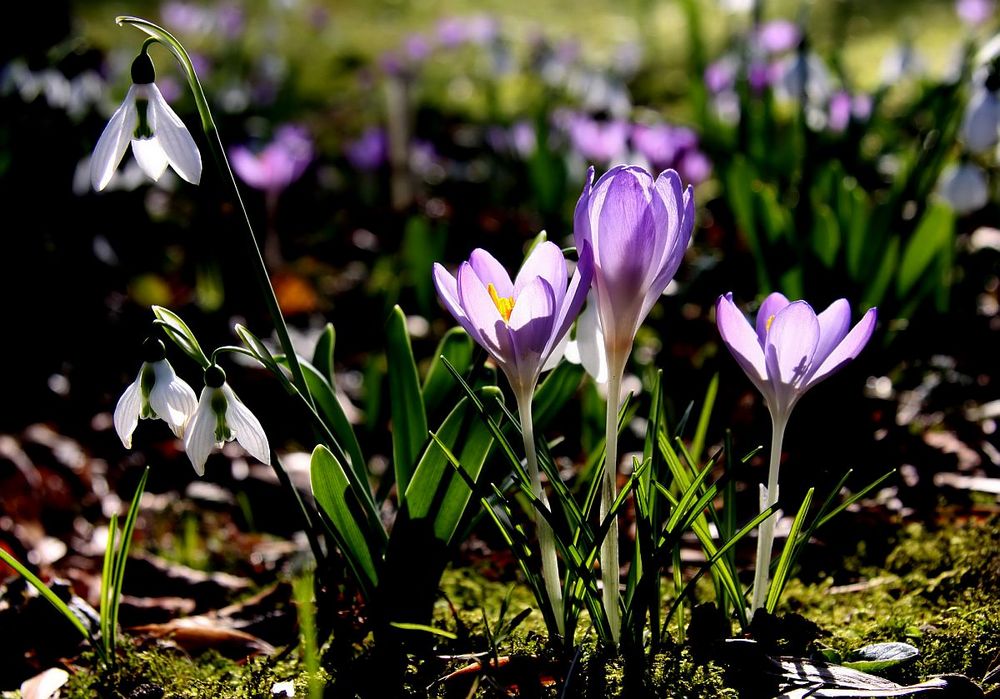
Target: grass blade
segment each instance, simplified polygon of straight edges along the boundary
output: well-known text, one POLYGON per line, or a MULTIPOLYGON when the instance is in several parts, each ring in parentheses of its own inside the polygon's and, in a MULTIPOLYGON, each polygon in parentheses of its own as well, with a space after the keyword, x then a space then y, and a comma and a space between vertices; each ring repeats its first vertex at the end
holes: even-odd
POLYGON ((392 310, 386 324, 388 372, 392 433, 394 471, 399 497, 403 499, 421 454, 425 447, 429 430, 418 374, 407 328, 405 315, 397 304, 392 310))
POLYGON ((769 613, 773 613, 790 575, 791 569, 797 557, 798 546, 796 546, 796 541, 801 530, 810 506, 815 488, 810 488, 807 493, 792 524, 774 576, 769 587, 765 607, 769 613))

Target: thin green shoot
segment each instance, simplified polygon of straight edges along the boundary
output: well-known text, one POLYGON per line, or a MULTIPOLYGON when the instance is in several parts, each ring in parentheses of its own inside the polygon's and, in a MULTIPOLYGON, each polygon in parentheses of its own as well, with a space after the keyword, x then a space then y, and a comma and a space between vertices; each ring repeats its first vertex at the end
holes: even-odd
POLYGON ((801 531, 814 494, 814 488, 810 488, 807 492, 805 497, 793 522, 771 583, 765 605, 768 612, 773 613, 788 580, 798 552, 796 542, 801 531))
POLYGON ((324 683, 320 675, 320 659, 315 616, 315 606, 313 598, 314 590, 314 577, 311 572, 293 581, 293 592, 298 613, 299 625, 302 640, 303 658, 308 678, 308 691, 310 699, 321 699, 323 695, 324 683))
POLYGON ((38 591, 40 595, 71 623, 84 639, 88 640, 104 661, 104 648, 96 642, 93 636, 77 615, 44 583, 15 558, 0 546, 0 559, 13 569, 38 591))

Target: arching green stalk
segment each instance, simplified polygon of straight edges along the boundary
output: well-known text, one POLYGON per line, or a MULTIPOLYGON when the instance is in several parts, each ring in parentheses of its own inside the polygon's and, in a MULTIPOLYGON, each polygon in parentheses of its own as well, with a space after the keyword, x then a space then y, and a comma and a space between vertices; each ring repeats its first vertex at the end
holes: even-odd
POLYGON ((188 53, 180 42, 170 33, 153 22, 133 16, 118 16, 115 21, 121 26, 128 25, 143 31, 151 37, 144 42, 141 50, 145 53, 152 42, 160 43, 171 52, 184 71, 195 101, 205 135, 223 179, 230 185, 232 195, 243 217, 257 283, 260 288, 282 347, 287 357, 293 381, 300 392, 312 406, 313 402, 302 369, 295 353, 266 267, 243 201, 201 84, 188 53))

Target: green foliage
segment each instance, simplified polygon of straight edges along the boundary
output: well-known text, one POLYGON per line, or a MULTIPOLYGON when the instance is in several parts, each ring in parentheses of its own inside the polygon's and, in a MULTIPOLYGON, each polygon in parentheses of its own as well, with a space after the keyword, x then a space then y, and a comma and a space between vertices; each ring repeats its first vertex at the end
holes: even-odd
POLYGON ((401 495, 405 493, 427 439, 428 427, 419 378, 407 330, 405 313, 397 305, 390 314, 386 327, 390 405, 392 424, 393 460, 397 490, 401 495))

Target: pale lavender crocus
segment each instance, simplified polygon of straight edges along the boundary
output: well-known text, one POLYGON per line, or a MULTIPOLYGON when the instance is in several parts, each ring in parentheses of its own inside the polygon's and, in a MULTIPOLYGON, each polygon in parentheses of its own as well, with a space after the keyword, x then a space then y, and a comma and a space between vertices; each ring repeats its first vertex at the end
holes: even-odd
MULTIPOLYGON (((656 179, 644 169, 633 166, 619 166, 608 171, 595 183, 592 167, 574 213, 574 236, 579 250, 588 245, 594 250, 594 295, 608 376, 606 460, 601 493, 601 518, 606 516, 616 495, 617 459, 617 419, 621 381, 637 330, 676 272, 687 248, 694 224, 694 204, 691 186, 683 189, 680 176, 673 170, 664 171, 656 179)), ((601 561, 604 603, 613 641, 617 643, 620 632, 618 542, 617 523, 613 523, 602 545, 601 561)), ((598 338, 583 336, 577 329, 581 355, 600 355, 597 351, 586 352, 586 343, 597 344, 598 338)))
POLYGON ((314 156, 313 144, 305 129, 299 126, 285 125, 276 130, 274 139, 256 154, 246 146, 234 146, 230 152, 230 162, 237 175, 251 187, 270 193, 280 193, 302 176, 314 156))
MULTIPOLYGON (((560 248, 552 242, 545 241, 536 245, 513 280, 499 262, 485 250, 475 249, 469 260, 460 265, 457 276, 453 276, 440 264, 434 264, 433 279, 442 303, 474 340, 487 350, 509 381, 517 402, 529 474, 535 495, 547 506, 547 500, 541 483, 533 431, 531 402, 540 374, 557 364, 562 355, 569 329, 579 313, 591 283, 593 272, 593 256, 588 242, 579 245, 580 256, 572 280, 568 281, 566 261, 560 248)), ((553 532, 545 520, 538 518, 538 532, 543 577, 560 635, 564 632, 562 594, 553 532)))
POLYGON ((802 31, 798 24, 786 19, 775 19, 764 23, 756 30, 753 39, 754 46, 765 53, 771 54, 782 53, 796 48, 802 39, 802 31))
POLYGON ((989 20, 993 15, 996 9, 996 5, 995 0, 956 0, 955 6, 956 12, 961 21, 968 27, 973 28, 978 26, 989 20))
MULTIPOLYGON (((793 408, 807 390, 832 374, 856 357, 869 341, 877 322, 877 309, 871 308, 855 326, 851 327, 851 305, 844 299, 839 299, 818 315, 806 301, 790 301, 781 293, 772 293, 761 304, 754 327, 736 306, 730 293, 719 298, 716 307, 718 329, 728 349, 764 397, 772 419, 772 439, 767 487, 761 486, 761 510, 771 507, 778 500, 778 475, 784 431, 793 408)), ((767 596, 768 571, 773 541, 774 517, 770 517, 760 525, 752 606, 752 612, 763 607, 767 596)))
POLYGON ((566 128, 573 150, 587 161, 608 165, 624 157, 627 149, 627 141, 630 125, 622 119, 598 120, 584 114, 574 114, 567 121, 566 128))

